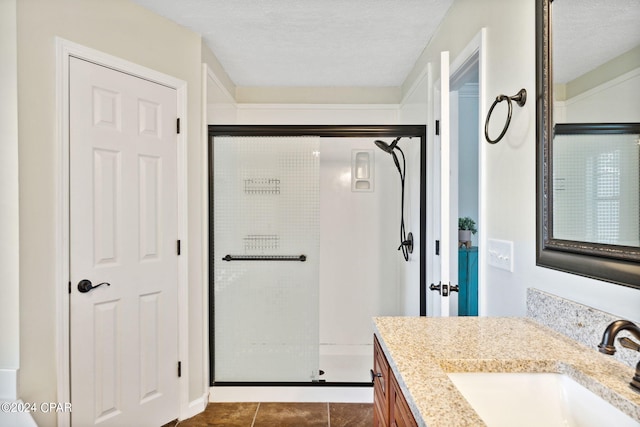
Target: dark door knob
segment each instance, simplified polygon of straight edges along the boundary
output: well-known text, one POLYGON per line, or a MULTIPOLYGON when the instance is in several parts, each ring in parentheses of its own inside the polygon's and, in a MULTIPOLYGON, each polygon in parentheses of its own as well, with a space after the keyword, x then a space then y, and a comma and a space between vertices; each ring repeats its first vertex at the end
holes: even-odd
POLYGON ((79 282, 77 287, 80 293, 86 293, 90 291, 103 285, 111 286, 110 285, 110 284, 106 282, 99 283, 98 285, 94 286, 93 286, 91 281, 86 279, 84 279, 79 282))
POLYGON ((457 285, 452 285, 440 282, 438 285, 432 284, 430 285, 429 289, 433 291, 437 291, 444 297, 448 297, 450 292, 459 292, 459 286, 457 285))
POLYGON ((437 284, 439 285, 431 284, 429 288, 432 291, 436 291, 441 295, 445 297, 449 296, 448 295, 448 289, 447 285, 440 282, 440 283, 437 284))

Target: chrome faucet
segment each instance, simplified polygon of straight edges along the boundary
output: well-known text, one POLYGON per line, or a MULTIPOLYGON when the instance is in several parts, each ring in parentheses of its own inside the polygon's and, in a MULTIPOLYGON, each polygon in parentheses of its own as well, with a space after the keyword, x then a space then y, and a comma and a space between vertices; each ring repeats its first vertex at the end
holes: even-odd
MULTIPOLYGON (((625 320, 616 320, 607 326, 603 335, 601 343, 597 346, 600 352, 608 355, 612 355, 617 351, 614 345, 614 341, 619 332, 625 330, 629 331, 635 338, 640 340, 640 327, 632 322, 625 320)), ((640 394, 640 360, 636 367, 635 374, 630 383, 631 388, 640 394)), ((640 346, 627 338, 620 338, 619 340, 623 346, 640 352, 640 346)))

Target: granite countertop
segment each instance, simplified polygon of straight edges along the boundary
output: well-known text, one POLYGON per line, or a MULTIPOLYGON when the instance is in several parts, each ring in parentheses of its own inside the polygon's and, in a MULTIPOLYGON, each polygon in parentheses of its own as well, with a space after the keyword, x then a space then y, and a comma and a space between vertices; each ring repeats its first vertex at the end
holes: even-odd
POLYGON ((527 318, 452 317, 448 318, 404 317, 376 317, 374 321, 374 330, 416 420, 420 426, 480 426, 485 425, 448 377, 446 373, 457 372, 554 372, 566 374, 628 415, 640 422, 640 394, 633 392, 628 385, 635 370, 610 357, 589 348, 527 318))

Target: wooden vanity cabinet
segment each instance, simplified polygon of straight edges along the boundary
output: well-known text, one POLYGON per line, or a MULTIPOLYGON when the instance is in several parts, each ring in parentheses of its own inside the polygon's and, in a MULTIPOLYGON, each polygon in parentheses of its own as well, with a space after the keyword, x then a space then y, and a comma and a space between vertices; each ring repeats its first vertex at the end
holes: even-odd
POLYGON ((372 372, 374 387, 374 427, 417 427, 417 424, 412 414, 390 367, 377 339, 374 334, 374 368, 372 372))
POLYGON ((374 392, 374 427, 388 427, 389 415, 389 375, 390 371, 388 363, 382 351, 379 343, 374 334, 374 365, 372 373, 374 392))

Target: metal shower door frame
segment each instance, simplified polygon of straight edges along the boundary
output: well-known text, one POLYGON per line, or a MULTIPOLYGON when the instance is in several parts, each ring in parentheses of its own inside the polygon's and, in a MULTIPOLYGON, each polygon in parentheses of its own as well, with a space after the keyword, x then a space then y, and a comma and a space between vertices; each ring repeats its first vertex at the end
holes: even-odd
MULTIPOLYGON (((426 316, 426 252, 427 208, 426 204, 427 196, 427 130, 426 125, 208 125, 208 175, 209 197, 209 262, 211 266, 215 258, 213 251, 214 233, 213 222, 213 151, 212 147, 216 136, 249 136, 272 137, 313 136, 339 138, 387 138, 406 137, 419 138, 420 150, 420 229, 418 235, 421 250, 419 259, 420 265, 419 308, 420 316, 426 316)), ((294 386, 344 386, 348 387, 370 385, 369 383, 337 383, 333 382, 289 383, 278 382, 276 383, 240 383, 244 385, 294 386)), ((209 315, 210 377, 210 385, 214 386, 214 362, 213 358, 214 350, 214 317, 209 315)), ((209 277, 209 312, 214 306, 214 280, 210 272, 209 277)), ((240 385, 240 384, 224 384, 228 385, 240 385)))

